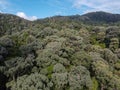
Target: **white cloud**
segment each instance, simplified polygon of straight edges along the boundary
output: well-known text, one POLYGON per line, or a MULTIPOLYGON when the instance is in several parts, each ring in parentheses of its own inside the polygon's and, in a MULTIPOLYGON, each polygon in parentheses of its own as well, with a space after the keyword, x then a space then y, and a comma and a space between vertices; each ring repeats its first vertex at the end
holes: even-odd
POLYGON ((83 9, 81 8, 86 7, 85 11, 84 12, 84 13, 92 11, 105 11, 114 13, 118 13, 119 12, 120 14, 120 0, 71 0, 73 3, 73 7, 79 9, 83 9))
POLYGON ((37 17, 35 16, 28 16, 23 12, 17 12, 17 14, 16 15, 25 19, 32 21, 37 19, 37 17))

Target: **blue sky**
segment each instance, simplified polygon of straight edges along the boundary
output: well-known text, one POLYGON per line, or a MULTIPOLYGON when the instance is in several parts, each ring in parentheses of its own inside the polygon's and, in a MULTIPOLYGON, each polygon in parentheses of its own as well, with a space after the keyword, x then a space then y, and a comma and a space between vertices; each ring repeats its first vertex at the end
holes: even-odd
POLYGON ((38 18, 43 18, 52 16, 57 15, 71 15, 80 14, 80 15, 88 12, 97 11, 105 11, 113 13, 120 13, 120 0, 98 0, 100 1, 96 0, 0 0, 0 11, 4 13, 9 13, 14 14, 29 20, 34 20, 38 18))

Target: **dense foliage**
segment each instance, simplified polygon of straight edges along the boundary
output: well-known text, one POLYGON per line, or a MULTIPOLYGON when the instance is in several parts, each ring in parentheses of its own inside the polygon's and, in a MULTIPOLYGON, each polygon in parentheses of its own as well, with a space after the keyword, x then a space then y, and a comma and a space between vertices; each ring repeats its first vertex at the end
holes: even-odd
POLYGON ((49 18, 39 20, 31 22, 12 15, 7 14, 0 14, 0 25, 1 23, 0 30, 0 90, 120 90, 120 26, 118 21, 119 17, 116 21, 106 21, 106 17, 110 16, 109 18, 113 19, 114 14, 105 13, 101 12, 101 14, 96 13, 90 13, 82 16, 77 15, 73 16, 57 16, 49 18), (96 21, 93 20, 92 23, 85 20, 89 20, 93 18, 92 16, 97 14, 98 16, 94 18, 96 21), (99 15, 103 18, 106 22, 99 23, 99 15))

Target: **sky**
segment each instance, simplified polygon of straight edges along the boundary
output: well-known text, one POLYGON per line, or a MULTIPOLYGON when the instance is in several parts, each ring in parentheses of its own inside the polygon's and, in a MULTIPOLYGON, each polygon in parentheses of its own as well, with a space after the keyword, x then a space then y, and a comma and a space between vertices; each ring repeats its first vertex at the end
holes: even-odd
POLYGON ((120 0, 0 0, 0 12, 3 13, 8 13, 13 14, 18 16, 32 21, 38 19, 38 18, 42 18, 49 17, 57 15, 65 15, 63 16, 72 15, 80 14, 80 15, 90 12, 99 11, 103 11, 107 12, 120 14, 120 0))

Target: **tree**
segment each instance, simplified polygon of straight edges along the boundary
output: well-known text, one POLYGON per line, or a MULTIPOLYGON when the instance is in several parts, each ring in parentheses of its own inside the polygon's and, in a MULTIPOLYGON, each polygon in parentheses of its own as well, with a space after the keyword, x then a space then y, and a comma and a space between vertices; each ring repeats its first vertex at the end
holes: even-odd
POLYGON ((78 51, 80 52, 76 52, 76 53, 72 55, 71 59, 71 63, 74 65, 81 65, 87 67, 85 68, 89 68, 92 60, 91 56, 89 55, 84 51, 78 51))
POLYGON ((21 57, 19 57, 13 58, 7 61, 5 61, 5 65, 7 70, 5 72, 6 76, 10 77, 9 78, 14 80, 18 78, 17 77, 21 76, 25 74, 29 74, 30 73, 33 66, 34 58, 35 57, 30 56, 25 59, 21 57))
POLYGON ((52 74, 52 78, 53 86, 54 90, 66 90, 68 86, 67 87, 68 81, 68 73, 67 72, 65 73, 54 73, 52 74))
POLYGON ((49 88, 51 88, 53 84, 52 85, 52 81, 51 83, 47 77, 43 75, 38 73, 33 73, 35 74, 25 75, 24 75, 20 77, 18 77, 16 81, 12 81, 8 83, 7 82, 7 87, 11 89, 12 90, 52 90, 49 88))
POLYGON ((0 45, 7 47, 12 47, 14 44, 13 40, 8 37, 9 36, 5 36, 1 38, 0 39, 0 45))
POLYGON ((98 60, 100 61, 93 62, 92 67, 92 71, 94 72, 95 76, 97 79, 99 83, 100 88, 102 89, 111 90, 115 90, 113 89, 118 90, 120 89, 120 78, 118 76, 114 75, 110 69, 109 64, 104 61, 98 60))
POLYGON ((118 61, 118 59, 117 55, 112 52, 112 51, 108 49, 104 49, 104 53, 103 53, 105 61, 106 59, 107 61, 107 62, 113 65, 118 61))
POLYGON ((119 48, 119 39, 117 38, 111 38, 110 41, 109 48, 113 51, 114 51, 119 48))
POLYGON ((90 90, 92 87, 92 80, 91 80, 89 71, 84 67, 82 66, 78 66, 73 68, 72 68, 69 74, 69 79, 68 77, 69 82, 69 86, 70 90, 90 90))

